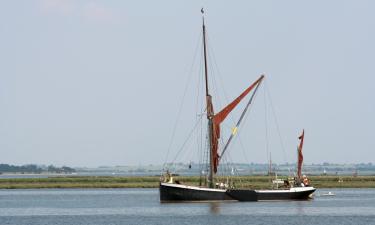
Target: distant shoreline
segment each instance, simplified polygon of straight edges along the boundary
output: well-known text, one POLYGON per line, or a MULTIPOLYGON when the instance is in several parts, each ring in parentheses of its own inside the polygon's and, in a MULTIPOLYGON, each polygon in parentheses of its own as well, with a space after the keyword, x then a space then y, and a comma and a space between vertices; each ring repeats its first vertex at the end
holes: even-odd
POLYGON ((13 172, 3 172, 5 173, 1 173, 0 176, 36 176, 40 175, 47 176, 65 176, 74 175, 78 173, 50 173, 46 172, 40 173, 29 173, 13 172))
MULTIPOLYGON (((157 176, 120 177, 98 176, 68 176, 52 174, 55 177, 37 178, 6 178, 0 179, 0 189, 30 189, 53 188, 157 188, 159 184, 159 177, 157 176)), ((351 176, 310 176, 309 178, 313 186, 317 188, 375 188, 375 176, 359 176, 355 177, 351 176)), ((272 177, 266 176, 237 176, 232 178, 235 182, 236 187, 241 188, 250 188, 257 189, 270 188, 272 177)), ((195 176, 178 176, 174 178, 185 184, 192 184, 197 185, 199 181, 199 177, 195 176)), ((284 179, 287 177, 279 176, 279 178, 284 179)))

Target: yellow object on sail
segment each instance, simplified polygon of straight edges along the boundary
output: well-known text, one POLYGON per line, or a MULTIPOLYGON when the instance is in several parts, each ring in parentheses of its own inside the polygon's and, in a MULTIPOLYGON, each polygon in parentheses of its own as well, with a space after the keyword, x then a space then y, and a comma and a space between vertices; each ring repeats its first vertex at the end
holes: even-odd
POLYGON ((233 129, 232 127, 232 135, 235 135, 237 132, 238 127, 234 127, 233 129))

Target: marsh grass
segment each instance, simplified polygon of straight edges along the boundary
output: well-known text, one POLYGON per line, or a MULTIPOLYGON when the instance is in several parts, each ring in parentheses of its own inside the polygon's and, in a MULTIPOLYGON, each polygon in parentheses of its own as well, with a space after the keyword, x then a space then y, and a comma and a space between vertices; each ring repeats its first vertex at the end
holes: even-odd
MULTIPOLYGON (((21 189, 44 188, 157 188, 159 184, 159 177, 155 176, 133 177, 107 177, 103 176, 97 177, 94 176, 90 177, 68 177, 30 178, 0 179, 0 189, 21 189)), ((313 186, 317 188, 375 188, 375 176, 360 176, 356 177, 348 176, 309 176, 310 180, 313 186)), ((238 176, 232 178, 237 188, 252 188, 256 189, 267 188, 271 187, 271 178, 268 176, 238 176)), ((199 182, 199 177, 194 176, 182 177, 175 177, 175 180, 179 180, 183 184, 197 185, 199 182)), ((226 177, 218 177, 218 180, 226 180, 226 177)), ((286 179, 286 177, 278 177, 282 179, 286 179)))

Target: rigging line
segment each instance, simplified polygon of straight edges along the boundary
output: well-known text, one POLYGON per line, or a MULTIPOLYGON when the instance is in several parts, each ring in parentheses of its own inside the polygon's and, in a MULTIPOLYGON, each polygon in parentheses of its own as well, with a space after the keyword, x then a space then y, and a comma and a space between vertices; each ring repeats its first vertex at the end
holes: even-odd
MULTIPOLYGON (((220 72, 219 67, 217 63, 214 50, 211 46, 212 45, 208 45, 208 49, 210 50, 209 52, 210 56, 212 59, 213 63, 210 63, 215 66, 214 68, 216 71, 219 77, 220 84, 221 88, 223 91, 224 97, 227 102, 229 102, 227 92, 226 92, 223 84, 223 80, 220 72), (212 54, 212 58, 211 56, 212 54)), ((210 41, 209 35, 208 37, 207 35, 207 39, 210 41)))
MULTIPOLYGON (((228 96, 227 92, 226 92, 223 80, 223 77, 219 69, 219 66, 218 66, 214 50, 213 49, 210 44, 208 47, 209 48, 209 52, 212 52, 213 65, 214 65, 219 78, 221 88, 223 91, 224 98, 226 102, 230 102, 228 96)), ((232 115, 230 114, 229 116, 231 119, 234 124, 235 122, 235 121, 232 115)), ((207 36, 207 38, 210 42, 209 36, 207 36)))
MULTIPOLYGON (((216 79, 216 75, 215 77, 214 72, 211 68, 210 73, 212 80, 211 78, 212 95, 215 96, 216 103, 217 109, 219 112, 218 108, 222 107, 223 103, 218 86, 216 79)), ((210 64, 212 64, 211 55, 212 54, 208 53, 208 59, 210 64)))
POLYGON ((231 162, 231 156, 229 154, 229 157, 225 157, 229 159, 226 159, 227 170, 229 171, 227 175, 228 179, 229 180, 233 181, 234 180, 234 176, 236 176, 237 170, 238 172, 237 168, 233 162, 231 162))
MULTIPOLYGON (((253 92, 246 106, 241 115, 239 120, 238 121, 236 125, 236 127, 238 130, 241 123, 241 122, 245 116, 246 113, 248 109, 249 109, 252 102, 254 98, 261 83, 262 82, 258 83, 253 92)), ((219 157, 219 161, 227 149, 231 141, 235 135, 235 131, 234 133, 233 131, 227 142, 220 156, 219 157)))
MULTIPOLYGON (((218 103, 218 104, 221 108, 223 104, 222 98, 223 96, 225 101, 230 102, 228 99, 223 83, 223 79, 220 72, 213 49, 210 43, 211 43, 209 35, 206 36, 208 41, 207 46, 209 51, 208 52, 208 59, 210 63, 210 65, 213 65, 212 69, 210 70, 212 79, 212 83, 214 93, 216 93, 216 99, 218 103), (217 82, 217 76, 212 75, 215 71, 217 73, 219 78, 219 82, 217 82), (217 84, 220 84, 221 88, 222 91, 218 91, 219 89, 218 90, 219 85, 217 84), (218 95, 221 94, 223 95, 218 95)), ((234 118, 232 114, 229 115, 231 121, 235 124, 235 122, 234 118)), ((225 145, 221 145, 219 146, 223 146, 225 145)))
MULTIPOLYGON (((197 122, 196 129, 197 131, 202 130, 202 116, 203 118, 204 114, 199 114, 199 118, 198 116, 197 119, 196 124, 197 122)), ((190 161, 192 161, 194 157, 194 151, 189 151, 190 153, 190 155, 186 155, 189 157, 183 157, 186 158, 190 158, 190 161)), ((199 143, 200 145, 199 139, 197 142, 198 147, 197 150, 197 154, 199 158, 199 155, 202 149, 200 148, 199 143)), ((194 134, 196 134, 197 138, 197 139, 199 138, 198 135, 199 137, 199 132, 195 132, 194 134)), ((191 141, 188 147, 190 147, 193 143, 193 141, 191 141)))
MULTIPOLYGON (((203 114, 204 110, 200 109, 203 107, 204 108, 202 101, 200 101, 201 94, 203 91, 201 92, 201 88, 203 88, 203 85, 204 81, 202 81, 204 76, 203 75, 203 62, 204 61, 200 60, 200 64, 199 71, 201 74, 199 75, 197 88, 196 109, 196 114, 195 118, 197 122, 198 118, 197 115, 203 114)), ((198 131, 196 137, 198 153, 198 160, 200 163, 201 157, 201 153, 203 150, 203 143, 202 145, 203 137, 202 139, 203 128, 202 123, 200 123, 198 129, 198 131)), ((202 53, 201 56, 202 58, 202 53)))
POLYGON ((222 183, 227 183, 224 181, 230 177, 228 175, 230 170, 228 163, 229 162, 225 159, 223 162, 224 166, 223 173, 222 171, 222 175, 224 182, 222 183))
MULTIPOLYGON (((180 152, 176 157, 176 160, 178 156, 183 159, 189 159, 189 162, 192 162, 193 154, 194 156, 194 151, 189 151, 189 150, 193 144, 193 140, 192 142, 190 138, 188 138, 190 139, 186 140, 186 143, 184 147, 183 146, 180 152)), ((174 161, 174 163, 177 163, 177 161, 174 161)), ((194 130, 195 132, 195 129, 194 130)))
MULTIPOLYGON (((182 145, 174 158, 172 162, 176 162, 174 161, 176 160, 178 156, 184 148, 187 143, 195 130, 197 126, 200 122, 200 120, 198 120, 196 124, 195 124, 193 128, 190 132, 187 138, 182 145)), ((202 119, 203 115, 202 116, 201 114, 200 119, 202 119)))
POLYGON ((270 102, 271 110, 273 114, 274 119, 276 124, 276 127, 278 134, 280 142, 283 152, 284 163, 285 161, 286 163, 286 153, 285 148, 281 134, 278 121, 277 118, 275 110, 273 106, 273 104, 270 92, 268 88, 268 86, 266 82, 265 85, 264 85, 270 102))
MULTIPOLYGON (((205 75, 204 72, 205 74, 203 63, 204 54, 202 50, 200 56, 201 57, 199 61, 200 62, 199 67, 198 73, 199 73, 198 81, 197 92, 196 108, 196 112, 198 112, 198 108, 202 107, 203 105, 204 110, 199 113, 205 112, 204 111, 206 108, 203 103, 203 99, 205 99, 205 97, 200 100, 202 101, 199 101, 200 98, 201 88, 204 89, 205 83, 204 79, 205 75)), ((205 96, 204 91, 202 91, 203 96, 205 96)))
MULTIPOLYGON (((183 151, 181 155, 181 158, 186 159, 188 159, 189 161, 193 161, 192 160, 194 156, 194 151, 183 151)), ((190 149, 194 142, 195 141, 189 141, 187 144, 185 149, 190 149)), ((198 129, 198 126, 197 127, 198 129)))
MULTIPOLYGON (((226 172, 227 174, 228 168, 228 164, 227 166, 226 161, 224 158, 222 166, 219 168, 221 168, 221 172, 222 176, 225 176, 226 172)), ((220 145, 223 145, 223 140, 220 140, 221 144, 220 142, 220 145)))
MULTIPOLYGON (((246 153, 245 148, 242 141, 241 136, 240 137, 241 133, 239 132, 236 134, 238 135, 238 139, 240 143, 240 146, 244 155, 245 159, 245 161, 250 163, 250 161, 249 161, 246 153)), ((228 127, 230 131, 231 127, 225 124, 224 125, 227 129, 228 127)))
POLYGON ((200 39, 202 34, 203 33, 199 32, 198 39, 193 58, 193 62, 190 68, 188 77, 185 86, 182 98, 175 123, 173 129, 171 137, 167 150, 167 154, 163 164, 163 171, 165 168, 165 166, 168 160, 169 155, 170 151, 175 135, 177 127, 177 125, 181 115, 183 106, 184 104, 184 100, 186 96, 187 90, 189 86, 192 76, 193 78, 192 74, 193 68, 195 64, 195 59, 197 55, 199 46, 200 46, 200 39))
MULTIPOLYGON (((243 124, 245 124, 249 115, 249 113, 246 113, 245 117, 244 115, 244 122, 240 125, 243 126, 243 124)), ((243 184, 241 179, 239 176, 239 181, 242 186, 243 186, 243 184)), ((227 155, 229 160, 230 159, 232 161, 231 157, 229 153, 227 155)), ((258 93, 256 92, 255 92, 254 97, 255 99, 258 93)), ((232 162, 232 167, 236 168, 234 163, 232 162)), ((237 170, 235 171, 238 176, 240 175, 238 171, 237 170)), ((240 130, 241 127, 239 125, 238 129, 239 131, 240 130)), ((252 105, 251 106, 250 104, 249 109, 251 109, 252 105)), ((238 130, 238 132, 236 133, 240 133, 238 130)), ((237 140, 236 138, 235 140, 237 140)))
MULTIPOLYGON (((269 151, 269 145, 268 132, 268 128, 267 111, 267 106, 266 95, 266 91, 264 88, 264 112, 265 128, 265 142, 266 158, 268 162, 270 162, 269 151)), ((270 170, 269 173, 271 172, 270 170)))
MULTIPOLYGON (((191 166, 192 161, 190 157, 190 154, 193 154, 193 151, 182 151, 181 154, 181 158, 187 159, 190 158, 190 161, 189 162, 191 166)), ((181 173, 179 172, 186 169, 185 166, 177 166, 177 162, 175 162, 175 169, 175 173, 181 173)), ((193 142, 191 141, 187 141, 188 145, 183 149, 189 149, 193 142)))
MULTIPOLYGON (((207 177, 208 171, 208 163, 207 161, 208 157, 208 153, 207 151, 203 151, 203 147, 202 150, 201 157, 200 172, 200 179, 199 181, 202 186, 202 181, 205 186, 206 184, 207 177)), ((205 149, 209 147, 208 146, 207 137, 206 139, 205 137, 204 142, 205 149)), ((201 126, 201 131, 203 128, 203 126, 201 126)), ((202 145, 203 143, 203 138, 202 140, 202 145)))
POLYGON ((199 122, 199 125, 197 135, 197 142, 198 148, 197 146, 198 151, 197 154, 198 158, 198 162, 201 163, 202 161, 202 153, 203 149, 202 136, 202 122, 199 122))
POLYGON ((234 168, 234 172, 233 176, 237 176, 239 182, 242 188, 243 187, 244 187, 241 177, 232 159, 230 154, 226 155, 226 156, 228 159, 228 161, 231 167, 234 168))
POLYGON ((240 145, 244 155, 246 162, 250 163, 250 161, 249 161, 246 153, 245 148, 243 144, 242 140, 240 136, 240 133, 238 133, 238 137, 237 137, 239 141, 240 145))
POLYGON ((209 148, 210 150, 209 136, 208 129, 208 128, 204 130, 206 130, 205 141, 205 149, 209 150, 208 151, 204 151, 205 153, 205 158, 207 177, 209 172, 210 166, 210 155, 209 148))
MULTIPOLYGON (((216 80, 216 76, 214 76, 215 70, 214 72, 214 67, 211 67, 210 74, 212 79, 211 80, 211 84, 213 88, 213 94, 215 94, 216 100, 219 106, 221 107, 223 104, 221 97, 219 94, 220 92, 218 88, 218 83, 216 80)), ((207 52, 208 54, 209 65, 214 65, 213 59, 214 59, 212 55, 212 48, 210 44, 210 40, 208 34, 206 34, 207 40, 207 47, 209 51, 207 52)))

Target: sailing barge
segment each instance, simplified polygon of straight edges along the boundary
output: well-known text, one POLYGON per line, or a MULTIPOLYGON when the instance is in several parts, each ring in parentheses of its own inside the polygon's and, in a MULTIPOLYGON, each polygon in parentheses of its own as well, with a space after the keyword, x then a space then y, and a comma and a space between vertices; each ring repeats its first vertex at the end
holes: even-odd
MULTIPOLYGON (((207 186, 194 186, 181 184, 172 177, 168 172, 162 176, 159 188, 160 200, 162 202, 197 201, 256 201, 279 200, 306 200, 310 198, 312 194, 316 189, 310 186, 306 177, 301 175, 302 158, 302 150, 304 135, 304 131, 299 138, 300 142, 298 149, 298 169, 297 176, 291 184, 287 181, 287 188, 279 189, 256 190, 248 189, 237 189, 226 184, 219 184, 215 183, 214 178, 218 168, 220 160, 227 149, 252 101, 257 90, 264 78, 263 74, 239 96, 233 101, 218 113, 214 113, 212 98, 209 91, 208 82, 207 54, 206 39, 206 30, 203 15, 202 31, 203 29, 203 44, 204 66, 205 83, 206 105, 206 110, 208 123, 209 155, 209 168, 207 180, 207 186), (220 134, 220 125, 231 111, 239 104, 241 100, 247 96, 252 90, 253 92, 246 106, 222 151, 220 155, 218 151, 220 134)), ((204 13, 202 8, 201 12, 204 13)))

